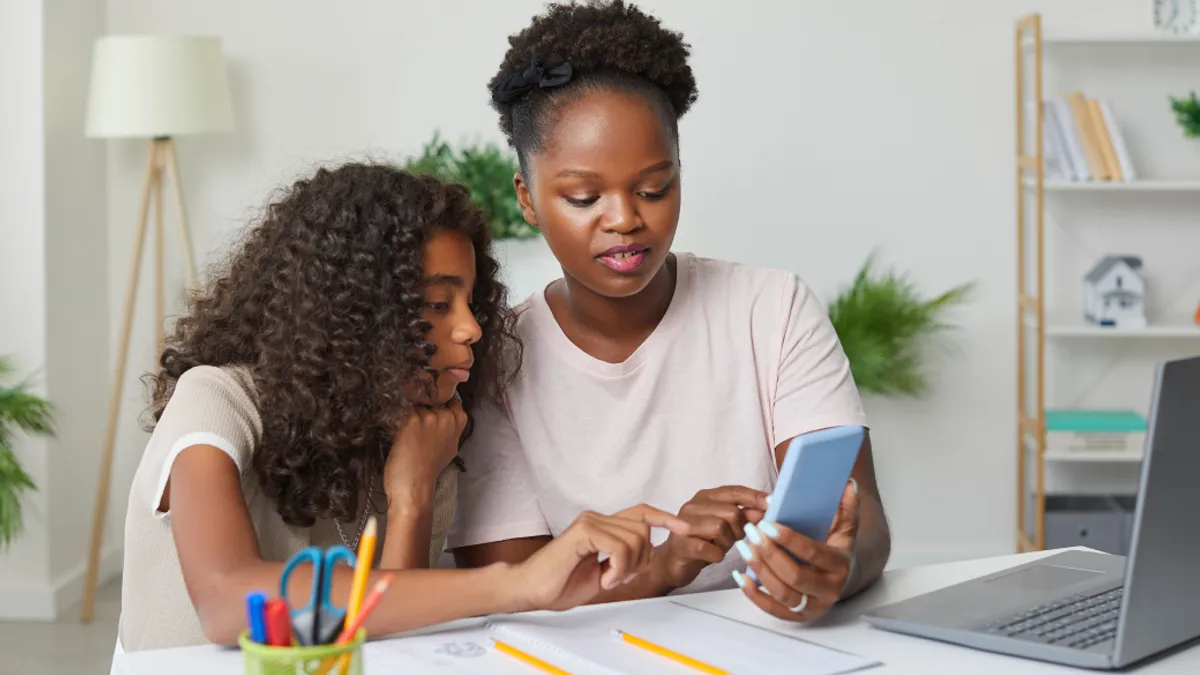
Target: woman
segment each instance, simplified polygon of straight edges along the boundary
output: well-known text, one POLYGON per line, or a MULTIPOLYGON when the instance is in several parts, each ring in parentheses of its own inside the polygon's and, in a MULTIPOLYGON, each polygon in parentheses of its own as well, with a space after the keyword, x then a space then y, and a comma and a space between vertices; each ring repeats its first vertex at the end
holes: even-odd
MULTIPOLYGON (((371 513, 380 519, 377 570, 398 570, 390 590, 365 624, 370 634, 384 634, 473 615, 574 606, 629 577, 649 561, 649 525, 688 529, 671 516, 643 506, 610 516, 583 513, 561 539, 518 565, 497 564, 474 570, 424 569, 440 555, 460 475, 475 469, 457 458, 461 436, 470 435, 472 412, 482 400, 499 396, 515 370, 519 353, 481 212, 470 204, 465 189, 384 166, 351 163, 301 180, 273 204, 175 328, 154 381, 155 427, 133 482, 126 521, 123 597, 117 650, 129 651, 204 643, 233 644, 246 625, 244 598, 254 589, 277 593, 283 562, 306 545, 356 547, 371 513)), ((291 576, 290 597, 296 607, 305 602, 311 581, 306 565, 291 576)), ((329 597, 344 607, 353 571, 340 565, 329 597)))
POLYGON ((489 85, 502 130, 519 157, 516 193, 526 221, 540 229, 565 275, 522 304, 517 331, 525 344, 526 362, 501 407, 485 408, 462 455, 475 470, 461 478, 459 512, 448 542, 462 567, 524 561, 561 537, 576 513, 644 502, 676 513, 693 527, 690 535, 674 534, 655 547, 650 565, 627 584, 601 594, 598 602, 740 585, 758 608, 784 620, 813 620, 878 577, 889 555, 890 537, 876 484, 869 438, 864 442, 828 541, 814 542, 776 523, 759 523, 791 438, 838 424, 867 424, 847 361, 823 308, 797 275, 670 252, 680 213, 682 186, 678 121, 698 98, 686 42, 656 19, 623 2, 555 4, 509 40, 510 49, 489 85), (763 585, 748 583, 739 568, 748 564, 763 585), (785 550, 810 563, 800 566, 785 550))

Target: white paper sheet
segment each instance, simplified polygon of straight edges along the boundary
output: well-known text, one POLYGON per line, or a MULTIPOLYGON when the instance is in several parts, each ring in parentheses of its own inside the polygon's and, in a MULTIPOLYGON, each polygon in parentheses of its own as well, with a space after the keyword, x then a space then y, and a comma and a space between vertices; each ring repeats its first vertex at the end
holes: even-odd
POLYGON ((530 668, 495 650, 486 630, 482 628, 476 628, 370 642, 363 647, 367 674, 397 674, 430 672, 449 673, 494 673, 498 675, 530 675, 530 668))
POLYGON ((874 661, 795 638, 730 620, 669 601, 621 606, 578 614, 506 617, 493 623, 492 634, 575 675, 694 675, 697 671, 622 641, 613 635, 616 629, 734 674, 788 673, 792 675, 841 675, 877 665, 874 661))

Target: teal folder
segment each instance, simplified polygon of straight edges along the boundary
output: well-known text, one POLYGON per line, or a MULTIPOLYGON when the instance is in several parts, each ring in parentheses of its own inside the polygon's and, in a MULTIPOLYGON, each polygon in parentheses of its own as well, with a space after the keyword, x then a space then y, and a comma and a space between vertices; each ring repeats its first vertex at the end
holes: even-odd
POLYGON ((1132 411, 1122 410, 1046 410, 1045 418, 1047 432, 1119 433, 1145 432, 1147 427, 1146 420, 1140 415, 1132 411))

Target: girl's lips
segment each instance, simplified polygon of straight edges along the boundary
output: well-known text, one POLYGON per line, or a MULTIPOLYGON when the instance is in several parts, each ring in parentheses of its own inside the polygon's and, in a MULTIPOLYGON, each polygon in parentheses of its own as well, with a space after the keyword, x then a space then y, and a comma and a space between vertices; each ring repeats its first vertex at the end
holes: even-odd
POLYGON ((600 262, 614 271, 621 273, 631 273, 636 271, 642 266, 646 259, 647 249, 642 248, 636 250, 624 252, 612 253, 606 253, 598 257, 600 262))
POLYGON ((464 383, 469 380, 470 372, 469 368, 456 367, 452 368, 448 368, 445 372, 449 374, 453 379, 460 383, 464 383))

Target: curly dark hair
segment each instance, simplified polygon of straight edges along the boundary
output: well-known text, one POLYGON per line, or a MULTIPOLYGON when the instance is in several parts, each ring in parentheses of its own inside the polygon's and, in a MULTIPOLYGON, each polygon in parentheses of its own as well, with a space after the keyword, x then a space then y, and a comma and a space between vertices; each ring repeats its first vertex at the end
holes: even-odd
POLYGON ((189 298, 188 313, 178 320, 162 354, 160 372, 151 376, 153 418, 159 420, 181 375, 195 366, 245 366, 251 371, 264 424, 261 445, 253 454, 253 465, 261 485, 287 524, 310 527, 316 519, 352 520, 358 510, 360 490, 381 474, 395 430, 403 425, 413 407, 402 391, 426 371, 435 347, 425 341, 422 245, 432 231, 447 230, 461 233, 471 240, 476 258, 475 310, 483 338, 472 346, 476 361, 472 379, 458 388, 467 415, 484 396, 498 397, 520 366, 520 345, 497 263, 490 255, 491 240, 482 212, 469 201, 467 189, 382 164, 350 163, 334 168, 321 168, 269 201, 263 215, 212 271, 207 288, 189 298))
POLYGON ((529 26, 509 38, 510 47, 498 71, 487 85, 493 94, 514 76, 527 69, 532 62, 545 69, 552 69, 566 62, 570 62, 572 74, 569 84, 554 88, 535 88, 514 100, 499 100, 493 95, 492 104, 499 114, 501 128, 525 169, 527 154, 539 151, 546 132, 555 122, 557 113, 565 104, 586 93, 598 90, 624 91, 644 95, 656 107, 670 131, 677 139, 677 122, 698 98, 696 82, 688 60, 690 48, 681 34, 664 28, 659 20, 620 0, 595 0, 581 4, 551 3, 544 14, 534 17, 529 26))

